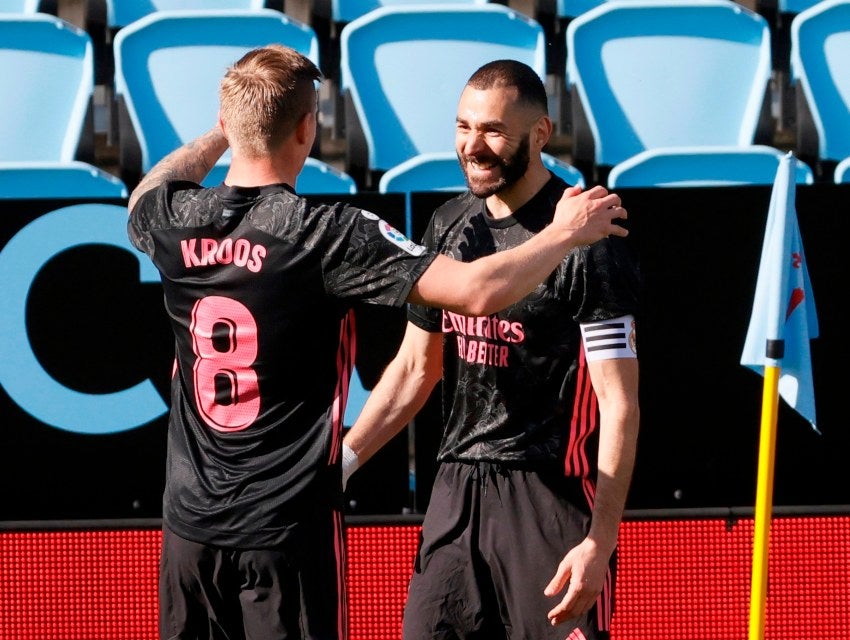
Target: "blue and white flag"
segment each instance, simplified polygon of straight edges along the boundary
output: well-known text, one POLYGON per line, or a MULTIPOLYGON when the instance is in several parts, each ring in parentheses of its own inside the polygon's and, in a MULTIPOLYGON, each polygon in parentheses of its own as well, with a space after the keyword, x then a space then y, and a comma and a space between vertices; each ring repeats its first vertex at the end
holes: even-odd
POLYGON ((796 160, 789 152, 780 162, 771 197, 751 318, 740 363, 763 375, 765 365, 780 367, 779 395, 816 429, 815 403, 809 340, 818 336, 817 315, 796 215, 795 200, 796 184, 794 180, 796 160))

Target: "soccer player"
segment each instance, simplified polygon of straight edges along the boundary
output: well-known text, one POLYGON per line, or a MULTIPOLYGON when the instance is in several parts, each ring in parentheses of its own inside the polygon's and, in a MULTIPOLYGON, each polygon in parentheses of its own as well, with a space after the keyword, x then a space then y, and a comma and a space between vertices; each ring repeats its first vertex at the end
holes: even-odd
MULTIPOLYGON (((413 418, 442 376, 444 432, 438 454, 439 464, 426 514, 404 614, 404 640, 448 640, 457 638, 583 640, 608 639, 612 612, 616 542, 633 467, 639 418, 634 318, 638 310, 638 271, 632 255, 619 236, 572 250, 544 282, 519 301, 496 313, 476 314, 412 306, 403 342, 344 441, 344 479, 413 418)), ((456 150, 470 190, 437 209, 424 236, 426 247, 467 262, 503 252, 545 232, 567 185, 544 167, 540 155, 552 132, 544 86, 532 68, 513 60, 489 62, 473 74, 462 93, 457 111, 456 150)))
POLYGON ((421 304, 438 304, 457 313, 489 314, 520 298, 548 275, 572 247, 627 232, 612 221, 626 215, 617 196, 602 189, 568 193, 559 203, 558 214, 546 230, 519 249, 464 265, 409 241, 372 213, 341 204, 312 207, 291 188, 316 140, 319 71, 312 62, 289 48, 274 45, 249 52, 226 72, 220 87, 220 121, 209 132, 169 154, 144 177, 129 197, 129 235, 134 245, 149 255, 161 273, 165 307, 173 328, 176 353, 169 420, 160 576, 160 638, 166 639, 343 639, 346 635, 341 469, 341 426, 353 356, 354 329, 351 308, 356 301, 399 306, 409 300, 421 304), (199 184, 229 146, 233 158, 223 185, 204 189, 199 184))

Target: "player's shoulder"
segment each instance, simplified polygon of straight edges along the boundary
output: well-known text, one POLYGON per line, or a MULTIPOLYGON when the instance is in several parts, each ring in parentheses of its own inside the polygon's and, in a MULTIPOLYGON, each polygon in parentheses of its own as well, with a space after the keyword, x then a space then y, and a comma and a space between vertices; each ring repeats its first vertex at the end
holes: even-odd
POLYGON ((346 206, 340 203, 328 204, 312 202, 302 196, 295 193, 287 184, 275 184, 254 190, 240 189, 219 194, 223 207, 245 212, 245 221, 260 231, 284 241, 301 241, 312 235, 320 235, 340 217, 346 206))
POLYGON ((196 183, 188 181, 166 181, 142 194, 138 199, 131 213, 136 224, 151 229, 163 227, 172 227, 187 224, 206 208, 211 195, 211 189, 206 189, 196 183))

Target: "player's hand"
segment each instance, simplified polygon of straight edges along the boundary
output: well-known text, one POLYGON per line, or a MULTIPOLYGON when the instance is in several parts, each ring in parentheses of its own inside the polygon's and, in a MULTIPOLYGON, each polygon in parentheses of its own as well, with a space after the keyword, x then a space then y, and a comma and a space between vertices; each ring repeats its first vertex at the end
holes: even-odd
POLYGON ((622 206, 620 197, 601 186, 595 186, 583 192, 580 187, 570 187, 565 190, 556 207, 553 223, 568 231, 575 246, 589 245, 611 235, 625 237, 629 231, 615 221, 627 218, 627 211, 622 206))
POLYGON ((608 558, 602 554, 594 541, 587 539, 569 551, 560 563, 553 578, 544 590, 546 597, 554 597, 566 590, 560 603, 547 613, 549 621, 554 626, 583 614, 591 608, 601 592, 609 569, 608 558))

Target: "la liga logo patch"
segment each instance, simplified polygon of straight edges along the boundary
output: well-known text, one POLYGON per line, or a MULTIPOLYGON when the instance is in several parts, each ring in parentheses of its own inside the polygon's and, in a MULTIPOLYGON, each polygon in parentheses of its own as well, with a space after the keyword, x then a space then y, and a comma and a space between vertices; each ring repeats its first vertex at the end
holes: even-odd
POLYGON ((413 256, 418 256, 425 252, 425 247, 414 242, 407 237, 384 220, 379 220, 378 225, 380 231, 383 236, 392 243, 413 256))

